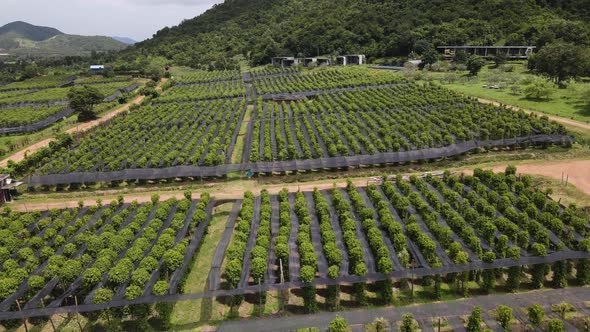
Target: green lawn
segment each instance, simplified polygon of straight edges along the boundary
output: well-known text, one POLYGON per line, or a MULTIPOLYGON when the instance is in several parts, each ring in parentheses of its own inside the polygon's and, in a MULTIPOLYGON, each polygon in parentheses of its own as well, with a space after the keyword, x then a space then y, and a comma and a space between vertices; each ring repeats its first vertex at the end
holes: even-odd
POLYGON ((513 72, 507 72, 497 69, 492 65, 485 66, 476 78, 467 77, 467 72, 428 72, 422 75, 423 79, 434 80, 449 88, 465 94, 471 96, 494 100, 503 103, 517 106, 534 111, 565 117, 584 122, 590 122, 590 101, 588 97, 590 93, 590 83, 584 82, 573 82, 566 88, 560 88, 553 86, 551 96, 547 99, 537 100, 529 99, 521 92, 513 92, 511 87, 518 87, 522 92, 528 81, 539 78, 537 76, 527 72, 524 63, 509 63, 513 68, 513 72), (488 89, 482 85, 498 85, 504 87, 500 89, 488 89))

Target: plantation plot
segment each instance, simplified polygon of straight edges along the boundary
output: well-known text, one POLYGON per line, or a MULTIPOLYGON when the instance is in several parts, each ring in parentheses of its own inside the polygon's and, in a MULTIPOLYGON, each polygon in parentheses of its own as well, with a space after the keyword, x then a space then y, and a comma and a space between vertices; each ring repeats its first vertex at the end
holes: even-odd
POLYGON ((75 80, 75 84, 85 85, 90 84, 99 84, 119 82, 128 82, 132 80, 132 77, 128 76, 121 76, 107 77, 99 75, 94 76, 79 78, 75 80))
POLYGON ((5 99, 12 98, 25 95, 34 92, 38 91, 40 89, 23 89, 21 90, 14 90, 4 91, 0 91, 0 101, 5 99))
POLYGON ((184 85, 176 86, 168 90, 167 93, 158 98, 158 102, 182 102, 199 100, 238 97, 246 96, 246 89, 243 81, 239 80, 234 80, 232 81, 218 81, 188 85, 184 85))
POLYGON ((5 85, 0 87, 0 91, 22 90, 35 89, 43 89, 59 87, 69 83, 76 79, 76 76, 64 75, 52 75, 48 76, 43 76, 37 77, 20 82, 16 82, 5 85))
MULTIPOLYGON (((402 77, 387 72, 369 71, 362 68, 327 68, 301 72, 296 75, 262 75, 253 82, 257 92, 259 95, 289 93, 295 92, 325 90, 329 89, 387 84, 404 82, 402 77)), ((274 72, 270 69, 270 73, 274 72)))
POLYGON ((255 78, 271 76, 276 76, 287 75, 300 74, 300 70, 295 67, 291 67, 281 68, 270 66, 263 67, 254 69, 249 72, 251 76, 255 78))
MULTIPOLYGON (((109 126, 96 131, 79 140, 75 148, 69 152, 64 149, 55 153, 55 157, 36 168, 36 173, 27 181, 30 186, 127 180, 221 176, 234 172, 267 173, 335 168, 440 159, 459 155, 482 148, 513 147, 557 144, 570 145, 573 141, 562 126, 546 118, 479 103, 435 85, 403 84, 386 87, 368 87, 350 91, 322 94, 311 100, 286 103, 264 103, 260 97, 255 104, 248 124, 242 151, 243 163, 230 164, 233 149, 246 112, 246 101, 242 99, 220 99, 178 104, 159 102, 116 120, 109 126), (113 156, 111 151, 122 151, 113 156), (141 169, 154 169, 148 173, 141 169)), ((162 97, 173 99, 166 92, 162 97)))
POLYGON ((5 109, 0 109, 0 123, 2 123, 2 127, 14 127, 26 125, 41 121, 51 116, 62 112, 69 108, 65 105, 57 106, 35 106, 5 109))
POLYGON ((0 249, 2 268, 0 272, 0 311, 16 310, 15 301, 21 302, 24 310, 31 310, 41 307, 55 308, 72 304, 74 296, 83 304, 97 304, 141 297, 148 298, 152 295, 174 294, 182 281, 187 265, 203 237, 213 205, 208 194, 202 194, 200 202, 187 199, 158 202, 157 197, 147 204, 125 203, 116 200, 108 206, 97 205, 92 207, 29 213, 12 213, 0 217, 0 232, 2 236, 0 249))
POLYGON ((226 71, 184 71, 177 75, 173 77, 174 81, 181 85, 219 81, 232 81, 241 79, 241 75, 240 71, 236 70, 230 70, 226 71))
POLYGON ((259 98, 254 118, 251 149, 248 156, 251 162, 264 161, 279 161, 299 159, 312 159, 420 150, 430 148, 438 148, 473 140, 498 140, 507 138, 532 136, 540 134, 565 135, 565 129, 556 123, 524 113, 481 104, 437 86, 412 84, 383 88, 375 88, 320 95, 316 100, 287 103, 263 103, 259 98))
MULTIPOLYGON (((36 89, 32 90, 14 90, 6 92, 0 92, 0 133, 4 134, 36 131, 46 127, 72 114, 73 110, 68 108, 67 95, 70 89, 68 86, 61 88, 36 89)), ((122 94, 122 91, 133 91, 138 85, 128 81, 114 81, 103 79, 98 83, 91 85, 94 87, 106 97, 103 101, 108 102, 112 101, 122 94)))
POLYGON ((535 188, 530 176, 517 176, 514 169, 508 168, 505 173, 475 170, 474 176, 413 177, 361 188, 349 182, 347 187, 311 192, 289 192, 285 189, 275 195, 263 190, 258 197, 248 191, 242 200, 236 201, 212 260, 207 291, 191 294, 177 294, 189 261, 204 233, 214 203, 205 193, 198 202, 186 199, 144 204, 113 202, 110 206, 26 214, 13 213, 0 217, 0 300, 0 318, 45 315, 56 312, 91 311, 136 304, 249 294, 271 290, 301 289, 307 311, 313 311, 317 286, 328 286, 320 296, 325 297, 328 306, 333 307, 340 291, 350 293, 361 302, 368 286, 389 304, 393 298, 392 279, 441 275, 451 279, 459 292, 467 292, 470 276, 478 276, 481 289, 493 289, 495 281, 507 277, 503 285, 508 292, 518 289, 523 275, 529 275, 532 288, 542 287, 549 264, 554 272, 551 276, 554 285, 564 285, 566 266, 575 264, 576 277, 583 284, 590 282, 587 267, 590 261, 590 229, 587 212, 574 206, 562 207, 535 188), (24 307, 23 312, 17 312, 13 302, 18 299, 24 307), (80 306, 74 307, 73 295, 81 301, 80 306))
POLYGON ((22 95, 4 98, 0 100, 0 105, 20 104, 39 103, 45 103, 53 101, 63 101, 67 99, 67 94, 70 89, 64 88, 51 88, 47 89, 41 90, 38 91, 22 95))
MULTIPOLYGON (((357 282, 407 276, 411 274, 423 276, 473 270, 484 267, 488 269, 558 261, 573 258, 590 257, 590 227, 587 214, 574 206, 562 207, 535 189, 529 176, 517 176, 511 170, 497 174, 487 171, 476 170, 474 176, 457 177, 446 174, 441 178, 430 176, 421 179, 413 175, 408 182, 398 177, 397 181, 357 188, 350 181, 345 189, 290 193, 285 189, 275 196, 263 190, 259 197, 247 192, 240 206, 240 212, 232 214, 235 229, 232 242, 227 246, 222 281, 210 280, 210 286, 228 289, 254 289, 259 284, 264 284, 266 289, 271 289, 284 281, 291 287, 357 282)), ((580 260, 580 269, 587 261, 580 260)), ((209 275, 219 277, 219 272, 209 275)))
POLYGON ((225 163, 231 156, 239 125, 243 118, 247 103, 242 99, 203 101, 192 104, 163 104, 152 106, 145 106, 136 111, 120 117, 109 126, 98 130, 80 140, 72 151, 61 150, 55 158, 40 168, 39 172, 43 174, 65 173, 79 171, 96 171, 119 170, 131 168, 155 168, 185 165, 217 165, 225 163))

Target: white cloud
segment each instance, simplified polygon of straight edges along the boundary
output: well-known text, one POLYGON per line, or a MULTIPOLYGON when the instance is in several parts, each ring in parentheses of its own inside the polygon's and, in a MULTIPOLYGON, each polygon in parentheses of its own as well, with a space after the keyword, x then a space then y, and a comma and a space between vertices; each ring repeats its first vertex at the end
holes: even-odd
POLYGON ((54 27, 70 34, 92 35, 125 36, 140 40, 151 37, 155 32, 166 26, 178 25, 183 19, 187 19, 197 16, 217 3, 223 2, 223 0, 50 0, 1 0, 2 4, 0 12, 0 25, 19 20, 34 24, 54 27))

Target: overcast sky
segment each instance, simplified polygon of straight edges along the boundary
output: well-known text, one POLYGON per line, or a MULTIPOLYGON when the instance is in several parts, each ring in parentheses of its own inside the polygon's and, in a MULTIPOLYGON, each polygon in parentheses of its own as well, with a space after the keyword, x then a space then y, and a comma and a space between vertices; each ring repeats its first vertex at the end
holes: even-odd
POLYGON ((151 37, 154 33, 164 27, 177 25, 184 19, 193 18, 223 0, 0 0, 0 26, 15 21, 24 21, 36 25, 55 27, 64 33, 84 35, 99 35, 129 37, 138 41, 151 37))

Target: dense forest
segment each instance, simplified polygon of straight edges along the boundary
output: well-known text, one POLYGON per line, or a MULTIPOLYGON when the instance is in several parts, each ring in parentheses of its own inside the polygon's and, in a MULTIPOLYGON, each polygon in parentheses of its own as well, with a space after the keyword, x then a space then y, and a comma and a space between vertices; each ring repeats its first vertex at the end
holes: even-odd
POLYGON ((241 55, 253 65, 267 63, 270 57, 285 54, 301 55, 363 53, 373 59, 377 58, 406 56, 418 45, 457 45, 461 44, 496 45, 532 44, 541 47, 557 39, 583 45, 590 44, 590 7, 587 0, 404 0, 227 0, 199 16, 172 28, 166 27, 156 33, 153 38, 138 44, 122 53, 129 60, 147 54, 166 57, 176 64, 198 67, 216 63, 222 66, 233 63, 234 56, 241 55))

